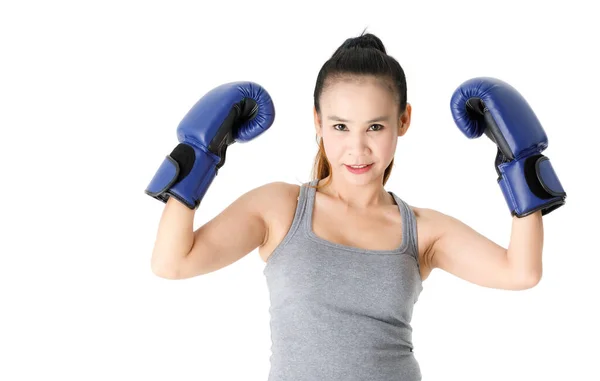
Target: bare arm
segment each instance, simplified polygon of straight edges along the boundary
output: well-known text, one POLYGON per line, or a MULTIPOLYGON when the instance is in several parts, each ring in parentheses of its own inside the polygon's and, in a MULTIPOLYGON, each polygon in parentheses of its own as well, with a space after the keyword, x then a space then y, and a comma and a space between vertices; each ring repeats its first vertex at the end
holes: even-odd
POLYGON ((172 197, 167 200, 160 220, 151 260, 151 266, 153 273, 161 277, 168 278, 172 277, 173 269, 175 269, 191 249, 194 241, 193 224, 195 212, 172 197))
POLYGON ((182 218, 178 224, 174 223, 173 226, 179 225, 182 230, 180 234, 173 234, 166 244, 162 246, 163 251, 176 247, 182 251, 175 255, 175 249, 170 250, 174 258, 168 265, 168 270, 156 272, 159 276, 170 279, 184 279, 213 272, 234 263, 265 243, 268 236, 268 227, 265 217, 270 204, 287 189, 288 184, 281 182, 275 182, 258 187, 247 192, 234 201, 218 215, 193 232, 191 226, 184 223, 183 213, 177 217, 182 218), (180 237, 181 241, 175 244, 176 236, 180 237))
POLYGON ((523 218, 513 217, 512 231, 509 249, 503 247, 490 240, 457 219, 436 211, 428 210, 427 214, 431 220, 437 236, 431 248, 431 262, 432 268, 439 268, 470 282, 485 287, 510 290, 521 290, 530 288, 536 285, 540 280, 542 271, 542 248, 543 234, 540 211, 523 218))
POLYGON ((513 216, 511 236, 507 252, 508 260, 514 270, 521 274, 523 278, 531 280, 533 284, 537 283, 542 277, 542 263, 543 241, 544 237, 543 232, 543 219, 540 210, 525 217, 519 218, 513 216))

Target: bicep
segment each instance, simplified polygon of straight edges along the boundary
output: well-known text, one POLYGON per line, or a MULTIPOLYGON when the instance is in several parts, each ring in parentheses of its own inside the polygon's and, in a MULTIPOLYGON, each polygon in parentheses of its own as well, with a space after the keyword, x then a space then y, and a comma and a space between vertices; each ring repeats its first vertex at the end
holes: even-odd
POLYGON ((484 287, 513 290, 522 289, 524 283, 516 275, 509 263, 506 249, 489 239, 458 219, 433 210, 436 221, 434 225, 437 231, 437 236, 431 247, 431 267, 439 268, 464 280, 484 287))
POLYGON ((233 202, 215 217, 196 230, 194 234, 194 243, 190 252, 184 259, 179 270, 178 278, 182 279, 213 272, 236 262, 264 243, 267 236, 267 226, 264 216, 263 209, 267 204, 265 199, 267 195, 269 183, 245 193, 233 202))

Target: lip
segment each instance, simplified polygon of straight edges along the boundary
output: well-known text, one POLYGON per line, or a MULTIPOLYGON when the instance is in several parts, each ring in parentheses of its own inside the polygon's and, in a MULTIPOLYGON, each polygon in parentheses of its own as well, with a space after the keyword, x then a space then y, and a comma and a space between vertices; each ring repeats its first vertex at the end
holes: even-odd
POLYGON ((360 174, 365 173, 370 170, 373 164, 372 162, 370 165, 369 163, 366 167, 362 168, 353 168, 349 165, 345 165, 348 171, 349 171, 354 174, 360 174))

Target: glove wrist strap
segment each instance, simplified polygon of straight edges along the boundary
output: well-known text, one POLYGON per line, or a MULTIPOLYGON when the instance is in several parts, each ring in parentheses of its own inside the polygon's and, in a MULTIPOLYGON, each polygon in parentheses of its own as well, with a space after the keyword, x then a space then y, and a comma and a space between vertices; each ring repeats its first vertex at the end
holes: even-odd
POLYGON ((512 215, 523 217, 541 209, 542 216, 565 204, 566 194, 548 158, 540 153, 497 165, 497 170, 499 174, 498 182, 512 215))

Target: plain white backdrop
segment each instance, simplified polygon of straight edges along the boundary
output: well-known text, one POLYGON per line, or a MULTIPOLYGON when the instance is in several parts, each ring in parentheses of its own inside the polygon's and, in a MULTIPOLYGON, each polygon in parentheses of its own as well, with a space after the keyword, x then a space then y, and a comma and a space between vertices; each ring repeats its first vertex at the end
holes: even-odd
POLYGON ((0 7, 0 109, 3 205, 0 214, 0 380, 267 380, 270 353, 269 296, 258 251, 215 273, 182 281, 161 280, 150 271, 150 257, 163 205, 143 193, 162 160, 177 144, 175 130, 182 117, 205 92, 227 81, 252 80, 269 90, 278 113, 271 129, 254 141, 229 147, 226 162, 196 213, 195 227, 201 226, 245 192, 271 181, 308 182, 316 149, 312 112, 314 87, 319 68, 346 38, 358 36, 365 28, 379 37, 405 70, 413 116, 409 132, 399 140, 394 170, 386 187, 414 206, 434 208, 458 218, 506 248, 510 239, 511 218, 495 178, 495 146, 485 137, 469 141, 454 125, 448 104, 453 90, 466 79, 482 75, 500 78, 514 86, 529 102, 549 135, 549 147, 546 152, 567 192, 567 204, 544 218, 544 275, 537 288, 518 292, 481 288, 436 269, 426 281, 412 321, 415 352, 425 380, 600 380, 597 364, 599 335, 598 290, 598 182, 597 169, 599 66, 597 43, 600 27, 590 2, 373 1, 324 2, 202 1, 4 2, 0 7))

